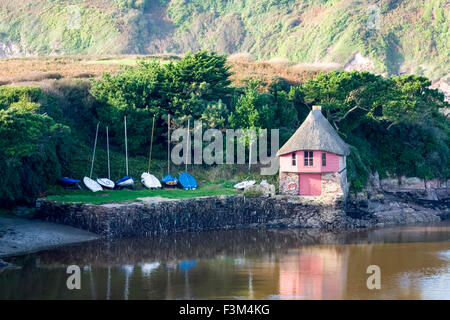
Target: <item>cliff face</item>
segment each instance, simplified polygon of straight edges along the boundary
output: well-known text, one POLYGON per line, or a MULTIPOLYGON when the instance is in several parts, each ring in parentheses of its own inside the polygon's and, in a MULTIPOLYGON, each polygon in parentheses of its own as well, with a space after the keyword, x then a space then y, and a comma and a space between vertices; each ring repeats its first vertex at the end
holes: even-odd
POLYGON ((6 42, 1 42, 0 40, 0 58, 9 57, 19 57, 22 55, 22 51, 20 47, 20 46, 13 42, 8 41, 6 42))

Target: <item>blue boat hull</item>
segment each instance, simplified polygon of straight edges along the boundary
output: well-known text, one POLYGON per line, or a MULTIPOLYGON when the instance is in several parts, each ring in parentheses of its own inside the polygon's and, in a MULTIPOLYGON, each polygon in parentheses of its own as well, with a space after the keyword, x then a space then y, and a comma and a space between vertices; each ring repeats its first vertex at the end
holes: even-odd
POLYGON ((64 187, 71 188, 75 188, 80 186, 78 185, 82 182, 79 180, 73 179, 65 177, 64 177, 59 180, 60 184, 64 187))
POLYGON ((178 180, 174 177, 170 176, 172 175, 168 175, 164 177, 160 180, 167 186, 176 186, 178 184, 178 180))
POLYGON ((195 178, 189 174, 185 172, 182 172, 179 177, 179 181, 183 188, 188 190, 192 190, 197 188, 197 183, 195 178))
POLYGON ((116 186, 121 187, 125 187, 130 186, 134 184, 134 179, 132 177, 126 176, 119 180, 118 180, 115 182, 116 186))

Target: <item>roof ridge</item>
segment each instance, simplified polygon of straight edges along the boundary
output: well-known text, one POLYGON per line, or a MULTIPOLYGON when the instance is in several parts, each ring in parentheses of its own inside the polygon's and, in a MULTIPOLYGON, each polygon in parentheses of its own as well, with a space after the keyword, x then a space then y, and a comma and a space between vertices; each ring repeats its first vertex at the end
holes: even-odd
POLYGON ((284 154, 300 150, 321 150, 342 155, 348 155, 350 152, 348 145, 344 142, 337 132, 325 117, 319 109, 312 109, 305 120, 301 125, 289 139, 280 149, 277 153, 278 156, 284 154))

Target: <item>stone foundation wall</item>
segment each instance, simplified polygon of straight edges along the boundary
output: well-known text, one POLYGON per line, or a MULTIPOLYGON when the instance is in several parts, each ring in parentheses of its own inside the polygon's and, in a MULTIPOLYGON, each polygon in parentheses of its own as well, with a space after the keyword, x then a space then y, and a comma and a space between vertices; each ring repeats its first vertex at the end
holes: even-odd
POLYGON ((299 195, 299 175, 298 173, 286 172, 280 172, 279 175, 279 193, 282 195, 299 195))
MULTIPOLYGON (((321 196, 314 197, 323 202, 327 202, 331 203, 334 201, 342 201, 342 199, 345 199, 348 194, 349 186, 347 182, 346 175, 346 169, 341 173, 334 172, 328 173, 321 173, 321 196)), ((282 195, 286 195, 299 196, 299 173, 284 172, 280 172, 279 177, 279 193, 282 195)), ((301 197, 304 198, 311 198, 311 196, 301 197)))
POLYGON ((247 198, 241 195, 172 200, 160 198, 149 198, 143 202, 98 205, 58 202, 41 199, 37 200, 36 215, 39 218, 87 230, 105 237, 129 237, 182 232, 230 229, 261 228, 316 228, 332 230, 336 229, 368 227, 414 223, 436 222, 450 218, 450 204, 434 201, 425 205, 393 195, 359 193, 350 196, 348 201, 344 203, 341 197, 337 197, 331 201, 315 197, 284 196, 247 198))
POLYGON ((347 192, 346 192, 345 188, 342 188, 342 179, 341 174, 335 172, 330 173, 322 173, 321 185, 322 191, 321 198, 328 201, 333 201, 339 198, 345 198, 347 192))

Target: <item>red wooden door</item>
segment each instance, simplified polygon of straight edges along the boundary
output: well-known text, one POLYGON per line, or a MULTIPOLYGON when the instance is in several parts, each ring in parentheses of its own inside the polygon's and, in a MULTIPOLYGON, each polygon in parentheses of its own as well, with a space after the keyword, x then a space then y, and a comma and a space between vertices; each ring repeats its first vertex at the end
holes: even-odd
POLYGON ((307 173, 303 174, 303 173, 299 175, 299 194, 301 195, 305 195, 320 196, 321 194, 321 174, 319 173, 307 173))

